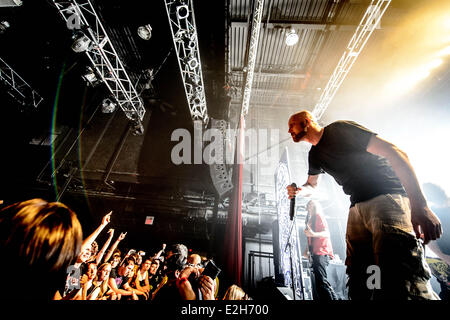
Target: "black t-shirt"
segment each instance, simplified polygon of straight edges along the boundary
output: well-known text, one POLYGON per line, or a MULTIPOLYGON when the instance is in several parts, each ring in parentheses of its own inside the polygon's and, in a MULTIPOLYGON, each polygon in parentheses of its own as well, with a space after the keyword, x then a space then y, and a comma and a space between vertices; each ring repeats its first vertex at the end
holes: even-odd
POLYGON ((120 276, 117 269, 115 268, 111 270, 110 274, 110 278, 113 278, 115 281, 118 289, 123 289, 123 285, 128 282, 129 278, 130 277, 124 276, 120 276))
POLYGON ((167 283, 155 294, 154 300, 153 298, 152 302, 157 302, 155 303, 166 301, 182 301, 180 294, 175 281, 171 281, 167 283))
POLYGON ((368 200, 379 195, 391 193, 407 195, 400 181, 386 159, 366 151, 370 138, 377 134, 360 125, 352 121, 337 121, 325 127, 322 137, 317 145, 311 148, 308 159, 309 163, 309 175, 315 175, 326 172, 332 176, 338 184, 342 186, 345 193, 349 195, 352 206, 356 203, 368 200))

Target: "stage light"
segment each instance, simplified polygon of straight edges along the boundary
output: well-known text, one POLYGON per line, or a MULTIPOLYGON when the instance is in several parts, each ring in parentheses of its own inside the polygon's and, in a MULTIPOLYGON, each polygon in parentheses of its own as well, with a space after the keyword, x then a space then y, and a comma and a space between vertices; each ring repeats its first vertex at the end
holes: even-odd
POLYGON ((139 121, 134 123, 131 129, 132 130, 132 134, 136 136, 139 136, 143 135, 144 131, 144 129, 143 124, 139 121))
POLYGON ((116 108, 116 104, 109 98, 105 98, 102 103, 102 113, 112 113, 114 112, 116 108))
POLYGON ((150 25, 148 24, 149 25, 140 26, 137 31, 138 35, 144 40, 149 40, 152 36, 152 29, 150 25))
POLYGON ((296 44, 298 42, 299 38, 299 37, 296 33, 294 29, 293 28, 287 33, 286 38, 286 40, 285 41, 287 46, 292 46, 296 44))
POLYGON ((3 34, 6 30, 6 29, 10 27, 10 25, 8 21, 1 21, 0 24, 0 34, 3 34))
POLYGON ((74 42, 71 47, 73 51, 79 53, 88 50, 91 43, 91 41, 87 36, 82 33, 79 33, 74 36, 74 42))
POLYGON ((198 62, 196 58, 195 57, 191 58, 188 62, 188 64, 191 70, 195 69, 198 65, 198 62))
POLYGON ((189 15, 189 9, 187 5, 181 5, 176 7, 176 14, 178 19, 186 19, 189 15))
POLYGON ((400 76, 394 80, 387 84, 386 89, 391 94, 397 95, 405 93, 410 90, 416 85, 420 82, 428 77, 434 69, 438 68, 444 61, 441 59, 435 59, 405 74, 400 76))
POLYGON ((95 72, 93 70, 91 67, 88 67, 86 72, 83 76, 82 74, 82 78, 86 81, 87 85, 89 85, 93 87, 97 85, 100 82, 96 76, 95 72))

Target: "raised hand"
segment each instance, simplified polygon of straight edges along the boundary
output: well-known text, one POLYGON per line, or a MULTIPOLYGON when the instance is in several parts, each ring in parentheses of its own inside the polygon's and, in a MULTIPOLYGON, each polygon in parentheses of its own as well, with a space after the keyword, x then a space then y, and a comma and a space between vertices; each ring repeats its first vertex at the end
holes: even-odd
POLYGON ((215 285, 216 285, 215 281, 208 276, 202 275, 200 278, 200 290, 202 294, 203 299, 206 300, 215 300, 214 293, 215 295, 215 285))
POLYGON ((121 233, 118 239, 120 241, 122 241, 125 237, 127 233, 126 231, 125 233, 121 233))
POLYGON ((296 196, 296 195, 300 190, 301 192, 301 188, 296 188, 290 185, 289 184, 286 188, 287 190, 289 199, 291 199, 296 196))
POLYGON ((102 224, 104 226, 106 226, 109 222, 110 224, 110 220, 112 212, 112 211, 111 211, 103 217, 101 225, 102 224))

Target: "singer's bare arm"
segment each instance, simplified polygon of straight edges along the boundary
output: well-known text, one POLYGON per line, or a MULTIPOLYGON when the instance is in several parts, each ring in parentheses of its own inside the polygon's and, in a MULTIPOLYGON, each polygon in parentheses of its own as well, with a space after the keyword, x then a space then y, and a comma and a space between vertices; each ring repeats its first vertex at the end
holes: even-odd
POLYGON ((369 140, 367 148, 368 152, 378 155, 387 159, 401 182, 409 198, 411 207, 411 219, 417 238, 423 234, 425 244, 440 237, 442 233, 442 229, 441 224, 438 218, 431 210, 428 206, 413 168, 406 153, 393 144, 375 135, 369 140))
POLYGON ((314 191, 314 190, 317 186, 318 185, 319 175, 309 175, 305 184, 301 185, 303 187, 295 188, 289 185, 287 187, 289 198, 290 199, 295 196, 298 195, 303 197, 307 197, 312 195, 314 191))

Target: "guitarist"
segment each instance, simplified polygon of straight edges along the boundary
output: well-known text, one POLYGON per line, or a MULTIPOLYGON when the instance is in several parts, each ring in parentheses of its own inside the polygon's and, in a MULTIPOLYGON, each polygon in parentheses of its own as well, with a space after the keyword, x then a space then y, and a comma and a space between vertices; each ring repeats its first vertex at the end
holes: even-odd
POLYGON ((305 228, 304 232, 308 240, 308 254, 313 268, 317 294, 319 300, 337 300, 337 297, 332 287, 328 281, 326 267, 328 266, 330 258, 333 259, 333 253, 328 226, 319 204, 311 199, 307 205, 307 216, 305 220, 305 228))

